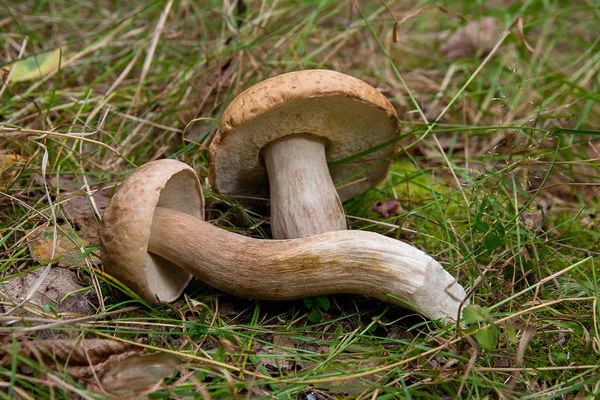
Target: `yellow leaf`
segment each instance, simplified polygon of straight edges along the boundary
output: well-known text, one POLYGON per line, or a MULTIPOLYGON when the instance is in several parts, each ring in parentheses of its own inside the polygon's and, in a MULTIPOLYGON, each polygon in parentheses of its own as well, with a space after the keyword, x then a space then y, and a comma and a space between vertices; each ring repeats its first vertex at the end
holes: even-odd
POLYGON ((21 82, 31 80, 39 79, 58 69, 61 59, 61 48, 56 49, 48 52, 42 53, 23 59, 17 61, 10 66, 10 70, 12 71, 11 82, 21 82))
POLYGON ((24 163, 27 161, 25 157, 19 155, 9 150, 0 150, 0 191, 5 191, 8 185, 18 174, 23 167, 24 163))
POLYGON ((13 164, 25 161, 25 157, 19 155, 9 150, 0 150, 0 172, 12 166, 13 164))

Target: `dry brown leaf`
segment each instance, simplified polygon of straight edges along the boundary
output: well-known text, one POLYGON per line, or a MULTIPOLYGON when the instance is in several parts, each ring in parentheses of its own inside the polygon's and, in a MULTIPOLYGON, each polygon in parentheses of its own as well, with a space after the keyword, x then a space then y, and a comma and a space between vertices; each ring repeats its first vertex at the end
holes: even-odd
POLYGON ((130 398, 151 391, 167 377, 180 368, 182 364, 177 356, 167 353, 158 353, 150 355, 142 354, 144 350, 134 344, 106 339, 56 339, 51 340, 27 340, 18 342, 16 346, 12 343, 0 344, 0 366, 9 368, 16 354, 21 357, 17 359, 19 366, 27 366, 19 361, 23 358, 32 359, 46 367, 65 372, 74 377, 81 379, 89 379, 88 389, 101 393, 109 393, 122 397, 130 398))
POLYGON ((292 348, 296 346, 296 341, 295 341, 288 335, 284 335, 275 333, 274 335, 273 333, 273 338, 272 342, 276 345, 282 347, 288 347, 292 348))
MULTIPOLYGON (((89 301, 89 290, 81 291, 84 287, 74 272, 58 267, 52 267, 46 277, 27 305, 33 308, 43 309, 45 305, 51 305, 52 311, 60 315, 69 313, 73 316, 95 315, 95 309, 89 301)), ((23 301, 42 273, 43 267, 26 274, 12 278, 0 284, 0 300, 11 303, 19 303, 23 301)), ((21 316, 29 316, 30 314, 21 310, 12 313, 16 320, 21 316)), ((4 306, 6 312, 13 307, 4 306)), ((34 326, 37 324, 30 321, 30 325, 34 326)))
MULTIPOLYGON (((386 339, 387 338, 395 340, 408 340, 412 339, 412 335, 406 330, 406 328, 393 325, 388 327, 388 331, 386 335, 386 339)), ((396 344, 393 344, 389 346, 393 348, 397 346, 396 344)))
POLYGON ((85 264, 82 258, 83 249, 86 244, 79 236, 78 232, 75 232, 68 224, 61 224, 56 231, 57 243, 55 250, 53 254, 54 230, 52 226, 44 226, 36 229, 30 232, 30 239, 28 242, 28 248, 33 259, 40 264, 46 264, 55 259, 60 267, 80 266, 85 264))
MULTIPOLYGON (((108 187, 95 190, 88 188, 94 193, 90 195, 86 195, 86 191, 87 187, 82 179, 76 176, 55 174, 47 176, 46 183, 59 193, 57 201, 60 205, 63 212, 57 216, 67 219, 76 231, 78 236, 87 244, 98 243, 98 237, 99 223, 97 215, 101 215, 108 203, 113 187, 108 187)), ((44 184, 40 177, 38 177, 39 183, 44 184)))
POLYGON ((113 340, 99 339, 86 339, 82 340, 74 339, 53 339, 51 340, 28 340, 18 342, 15 350, 12 343, 0 345, 0 366, 8 367, 16 354, 24 358, 30 358, 47 367, 65 370, 71 375, 80 378, 88 378, 105 367, 110 365, 119 364, 121 359, 140 353, 140 348, 134 345, 113 340))
POLYGON ((381 200, 371 203, 370 210, 375 212, 379 214, 382 218, 388 218, 389 216, 398 215, 402 212, 402 207, 399 201, 395 199, 389 199, 385 200, 381 200))
POLYGON ((542 210, 538 210, 533 212, 527 212, 523 213, 521 217, 525 226, 533 231, 541 231, 545 222, 546 217, 542 210))
POLYGON ((441 46, 440 50, 445 57, 450 60, 455 60, 477 56, 482 57, 487 55, 492 49, 501 35, 502 29, 496 19, 492 17, 487 17, 477 21, 471 21, 465 26, 459 29, 441 46))
POLYGON ((21 156, 10 150, 0 150, 0 170, 4 170, 19 162, 22 162, 26 160, 25 158, 21 156))
POLYGON ((155 390, 157 386, 161 384, 164 379, 168 377, 181 368, 182 364, 178 357, 173 354, 167 353, 158 353, 150 355, 130 354, 116 362, 107 363, 98 376, 100 382, 92 383, 87 387, 97 392, 109 392, 123 398, 131 398, 145 394, 155 390))
POLYGON ((274 334, 272 341, 275 346, 257 346, 256 354, 258 355, 261 363, 270 371, 272 375, 276 376, 281 373, 285 375, 292 373, 299 368, 304 369, 305 365, 300 365, 292 354, 284 348, 294 348, 299 344, 288 335, 274 334))
POLYGON ((261 363, 266 367, 272 376, 287 375, 291 373, 295 370, 296 361, 292 360, 289 354, 283 350, 275 348, 262 347, 257 353, 261 363))
POLYGON ((9 185, 18 174, 21 168, 27 160, 25 157, 19 155, 12 151, 8 150, 0 150, 0 191, 5 191, 9 185))
MULTIPOLYGON (((77 231, 79 237, 83 239, 87 244, 96 243, 99 241, 98 235, 99 223, 92 205, 89 199, 84 196, 71 197, 68 201, 61 202, 61 205, 66 217, 77 231)), ((98 211, 102 212, 107 206, 110 194, 109 190, 99 190, 92 196, 98 211)))

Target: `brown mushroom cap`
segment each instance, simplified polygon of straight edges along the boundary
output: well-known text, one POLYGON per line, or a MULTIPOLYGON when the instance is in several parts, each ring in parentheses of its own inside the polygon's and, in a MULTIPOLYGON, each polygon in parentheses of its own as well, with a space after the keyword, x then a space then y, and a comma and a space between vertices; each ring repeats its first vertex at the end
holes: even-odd
POLYGON ((176 210, 202 220, 204 219, 204 199, 199 180, 192 168, 178 161, 165 159, 144 164, 124 180, 104 212, 100 237, 104 270, 129 287, 146 300, 153 303, 160 301, 169 302, 175 300, 183 291, 193 276, 166 260, 147 251, 154 211, 156 207, 161 207, 176 210))
MULTIPOLYGON (((288 135, 306 133, 326 138, 327 162, 331 163, 379 145, 396 137, 398 132, 398 118, 395 110, 385 96, 362 80, 335 71, 321 70, 308 70, 284 74, 261 82, 247 89, 233 100, 223 114, 219 131, 210 145, 209 177, 212 187, 220 193, 240 193, 255 190, 264 180, 266 172, 260 156, 261 149, 270 142, 288 135)), ((339 189, 340 200, 344 201, 366 191, 385 178, 390 164, 389 158, 396 150, 396 146, 391 145, 350 162, 330 168, 330 172, 334 183, 365 178, 359 182, 339 189)))

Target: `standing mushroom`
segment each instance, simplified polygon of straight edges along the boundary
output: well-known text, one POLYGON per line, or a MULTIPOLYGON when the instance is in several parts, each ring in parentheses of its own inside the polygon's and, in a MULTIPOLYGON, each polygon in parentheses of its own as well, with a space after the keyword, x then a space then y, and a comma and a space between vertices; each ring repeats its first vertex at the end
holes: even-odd
POLYGON ((267 174, 269 180, 273 237, 277 239, 306 237, 325 232, 347 229, 346 220, 341 202, 366 191, 385 178, 396 146, 390 145, 347 163, 329 169, 328 164, 370 149, 394 139, 398 132, 398 118, 395 110, 385 96, 363 81, 338 72, 323 70, 308 70, 284 74, 261 82, 246 90, 234 99, 224 112, 218 132, 210 146, 209 178, 212 186, 218 192, 235 194, 254 190, 263 183, 267 174), (336 192, 335 183, 345 182, 336 192))
POLYGON ((104 212, 100 237, 103 266, 106 272, 124 283, 149 302, 173 301, 182 293, 192 275, 217 288, 235 295, 266 300, 288 300, 311 296, 339 293, 363 294, 410 308, 432 318, 457 319, 460 303, 465 299, 465 291, 441 265, 421 251, 407 244, 372 232, 358 231, 329 232, 307 238, 288 240, 259 240, 228 232, 203 221, 203 196, 198 178, 189 166, 174 160, 160 160, 144 164, 123 182, 104 212))

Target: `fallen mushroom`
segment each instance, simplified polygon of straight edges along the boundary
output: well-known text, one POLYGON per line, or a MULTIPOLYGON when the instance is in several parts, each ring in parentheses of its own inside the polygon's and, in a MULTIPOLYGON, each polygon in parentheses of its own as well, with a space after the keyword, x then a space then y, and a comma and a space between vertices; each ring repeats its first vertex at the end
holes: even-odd
POLYGON ((271 204, 271 221, 273 237, 279 239, 306 237, 325 232, 347 229, 346 220, 341 202, 364 192, 385 178, 396 146, 390 145, 348 163, 328 168, 328 164, 372 148, 394 139, 398 132, 398 118, 395 110, 385 96, 362 80, 335 71, 319 70, 308 70, 284 74, 258 83, 237 96, 224 112, 218 132, 210 146, 210 180, 212 188, 221 193, 236 194, 254 190, 262 184, 268 174, 271 204), (343 182, 352 181, 336 190, 335 183, 343 182))
POLYGON ((180 295, 193 275, 216 288, 235 295, 259 299, 282 300, 337 293, 362 294, 411 308, 432 318, 457 318, 460 303, 465 299, 465 290, 434 259, 410 245, 375 233, 362 231, 342 231, 325 233, 307 238, 284 240, 263 240, 250 238, 221 229, 203 221, 203 196, 197 176, 189 166, 174 160, 159 160, 142 165, 123 182, 104 212, 100 237, 104 269, 149 302, 172 301, 180 295))

